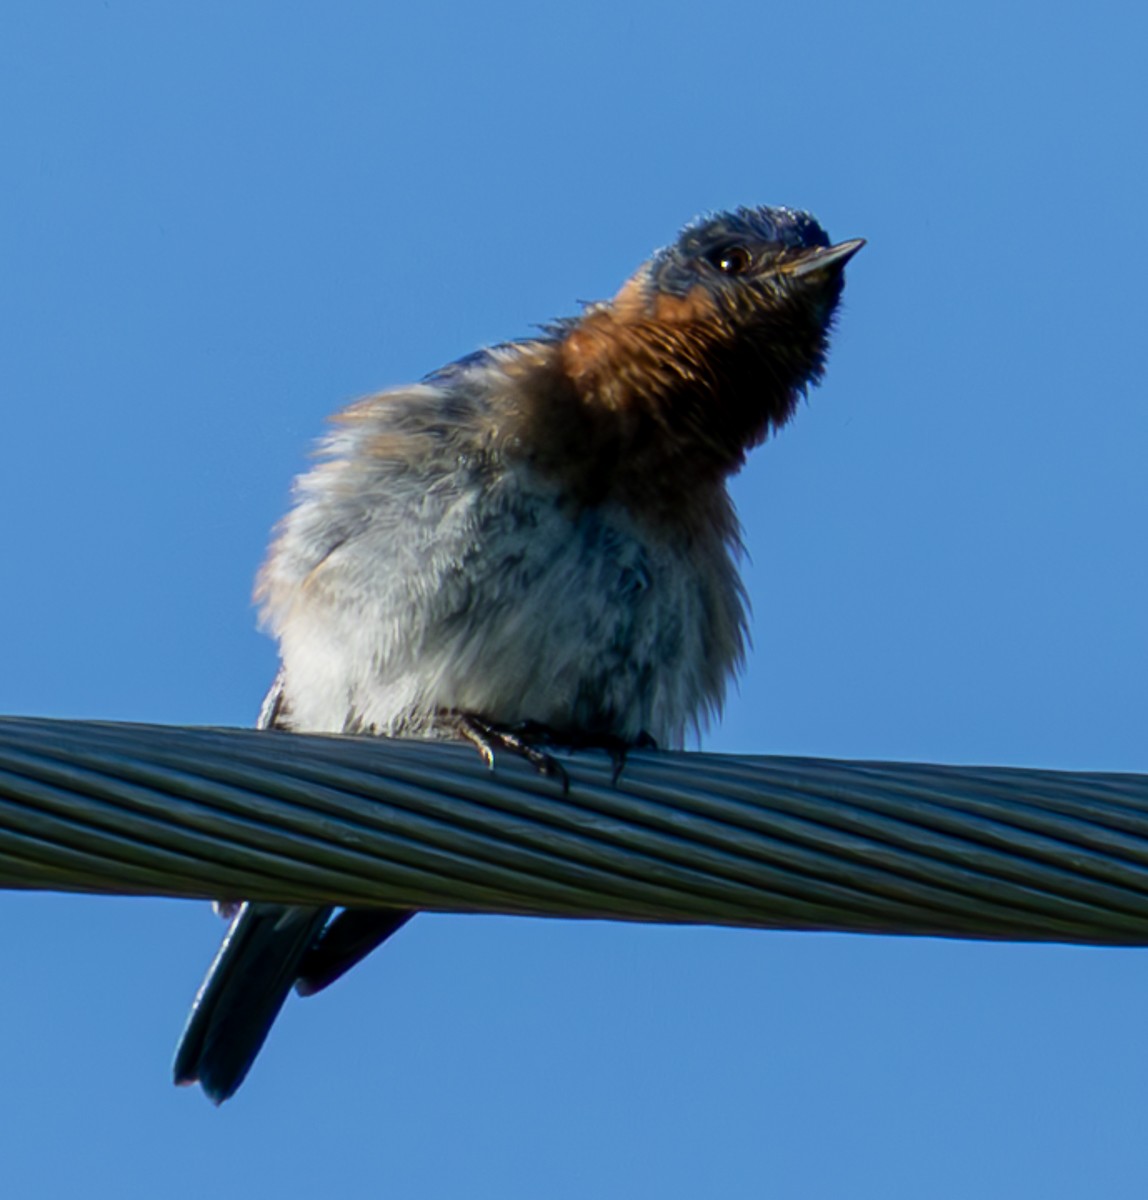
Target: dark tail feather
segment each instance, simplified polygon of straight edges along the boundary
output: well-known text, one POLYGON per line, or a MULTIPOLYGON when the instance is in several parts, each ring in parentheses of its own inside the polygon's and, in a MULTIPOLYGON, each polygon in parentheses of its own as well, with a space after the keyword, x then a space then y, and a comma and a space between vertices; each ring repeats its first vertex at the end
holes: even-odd
POLYGON ((330 916, 330 908, 303 908, 261 903, 245 903, 236 915, 197 996, 176 1052, 173 1068, 175 1084, 184 1085, 199 1082, 207 1096, 218 1105, 234 1094, 244 1079, 300 972, 300 964, 330 916))
POLYGON ((322 932, 318 939, 307 952, 300 966, 296 990, 302 996, 310 996, 329 986, 386 940, 416 914, 411 911, 371 908, 367 909, 354 908, 341 911, 322 932))

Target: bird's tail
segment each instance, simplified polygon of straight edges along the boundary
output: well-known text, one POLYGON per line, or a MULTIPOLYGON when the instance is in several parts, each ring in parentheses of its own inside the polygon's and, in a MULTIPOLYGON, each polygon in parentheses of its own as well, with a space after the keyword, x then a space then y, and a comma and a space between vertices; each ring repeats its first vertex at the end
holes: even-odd
POLYGON ((181 1086, 199 1082, 207 1096, 218 1105, 235 1093, 243 1081, 300 972, 300 964, 327 921, 331 910, 248 902, 238 911, 197 995, 175 1054, 173 1069, 175 1083, 181 1086))

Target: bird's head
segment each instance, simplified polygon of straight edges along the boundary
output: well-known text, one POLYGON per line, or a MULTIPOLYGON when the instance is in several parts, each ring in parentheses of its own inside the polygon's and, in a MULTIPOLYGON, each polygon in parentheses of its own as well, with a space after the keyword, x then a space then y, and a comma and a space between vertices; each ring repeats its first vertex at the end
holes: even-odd
POLYGON ((860 239, 834 244, 811 215, 785 208, 758 207, 707 216, 686 227, 674 243, 654 254, 608 303, 592 306, 563 338, 563 360, 567 374, 591 402, 618 413, 644 414, 660 428, 666 443, 724 473, 740 464, 746 451, 791 417, 801 394, 822 375, 833 317, 843 290, 842 268, 864 243, 860 239))
POLYGON ((648 306, 672 320, 675 302, 693 297, 698 306, 712 308, 712 317, 729 319, 741 336, 753 336, 754 330, 773 312, 795 307, 808 310, 814 321, 822 324, 838 304, 843 284, 841 269, 864 243, 859 239, 831 246, 827 234, 810 214, 789 209, 760 207, 705 217, 686 227, 672 245, 658 252, 630 282, 643 292, 648 306))

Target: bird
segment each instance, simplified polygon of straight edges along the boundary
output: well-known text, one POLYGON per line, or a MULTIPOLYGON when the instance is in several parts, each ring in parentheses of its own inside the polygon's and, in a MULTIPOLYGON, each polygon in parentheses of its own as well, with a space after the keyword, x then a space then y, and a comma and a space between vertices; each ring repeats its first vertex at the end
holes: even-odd
MULTIPOLYGON (((524 754, 546 773, 560 773, 547 748, 601 746, 616 754, 639 745, 680 748, 715 716, 747 650, 748 600, 740 577, 741 531, 727 485, 753 448, 787 424, 810 387, 821 381, 848 263, 864 239, 832 243, 812 214, 785 207, 759 206, 705 214, 639 266, 611 299, 583 305, 580 314, 538 327, 536 335, 484 348, 432 372, 418 383, 367 396, 336 414, 313 467, 296 479, 292 506, 274 534, 254 592, 264 624, 279 642, 280 669, 260 713, 259 727, 292 731, 469 740, 489 759, 505 749, 524 754)), ((404 925, 413 913, 386 909, 334 909, 250 902, 220 906, 232 922, 194 1002, 174 1059, 175 1083, 199 1085, 219 1105, 244 1081, 292 987, 304 996, 320 991, 404 925)))

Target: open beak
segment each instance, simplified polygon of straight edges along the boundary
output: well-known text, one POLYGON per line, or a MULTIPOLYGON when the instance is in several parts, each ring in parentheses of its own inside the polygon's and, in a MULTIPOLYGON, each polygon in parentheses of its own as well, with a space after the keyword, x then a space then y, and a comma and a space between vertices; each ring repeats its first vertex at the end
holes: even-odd
POLYGON ((839 272, 852 257, 866 244, 864 239, 853 239, 828 247, 815 247, 801 252, 797 255, 779 264, 777 268, 778 273, 790 275, 792 277, 805 277, 815 273, 832 270, 839 272))

